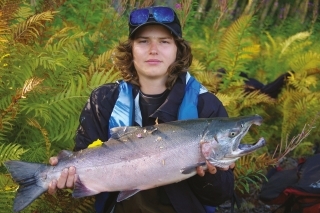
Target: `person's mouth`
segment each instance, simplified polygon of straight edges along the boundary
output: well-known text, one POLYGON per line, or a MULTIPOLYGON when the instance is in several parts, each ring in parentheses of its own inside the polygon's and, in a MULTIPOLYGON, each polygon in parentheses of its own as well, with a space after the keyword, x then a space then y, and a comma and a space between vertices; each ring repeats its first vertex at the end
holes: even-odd
POLYGON ((157 59, 150 59, 146 61, 148 64, 157 64, 161 63, 161 61, 157 59))

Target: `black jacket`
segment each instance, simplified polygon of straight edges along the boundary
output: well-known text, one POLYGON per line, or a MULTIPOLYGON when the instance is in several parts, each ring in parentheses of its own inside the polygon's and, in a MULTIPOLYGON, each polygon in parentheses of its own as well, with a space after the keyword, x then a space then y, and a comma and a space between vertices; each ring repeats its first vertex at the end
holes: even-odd
MULTIPOLYGON (((217 206, 232 197, 234 188, 234 177, 232 171, 219 171, 213 175, 208 173, 203 177, 196 175, 184 181, 177 183, 165 186, 165 190, 172 204, 177 212, 205 212, 201 204, 217 206)), ((104 141, 108 140, 109 119, 115 103, 119 94, 119 83, 110 83, 101 86, 93 91, 80 116, 80 125, 77 131, 75 142, 75 151, 87 148, 87 146, 97 139, 104 141)), ((180 75, 165 101, 150 117, 157 118, 159 123, 177 120, 178 111, 185 92, 185 88, 186 74, 180 75)), ((200 118, 213 117, 228 117, 227 112, 218 98, 214 95, 208 92, 199 95, 198 100, 198 115, 200 118)), ((133 98, 138 94, 140 88, 133 86, 133 98)))

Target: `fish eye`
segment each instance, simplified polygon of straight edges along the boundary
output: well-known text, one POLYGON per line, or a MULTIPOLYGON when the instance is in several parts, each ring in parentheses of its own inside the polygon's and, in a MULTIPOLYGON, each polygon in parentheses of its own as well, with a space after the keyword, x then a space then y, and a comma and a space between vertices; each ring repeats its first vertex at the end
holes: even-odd
POLYGON ((238 129, 234 129, 229 132, 229 137, 233 138, 234 137, 238 135, 239 131, 238 129))

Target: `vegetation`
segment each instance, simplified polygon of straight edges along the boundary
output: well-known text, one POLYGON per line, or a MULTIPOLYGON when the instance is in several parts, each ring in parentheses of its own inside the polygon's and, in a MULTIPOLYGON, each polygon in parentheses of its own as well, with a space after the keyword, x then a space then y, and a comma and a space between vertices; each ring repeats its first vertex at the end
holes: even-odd
MULTIPOLYGON (((319 125, 320 85, 319 81, 320 61, 319 34, 315 33, 319 31, 319 0, 301 0, 289 1, 281 0, 259 1, 216 0, 210 1, 181 0, 181 2, 168 1, 176 3, 175 9, 181 20, 184 30, 184 38, 190 42, 193 49, 194 59, 190 72, 198 78, 209 90, 217 95, 226 107, 230 116, 260 114, 264 119, 264 124, 259 127, 253 127, 243 141, 251 142, 263 136, 267 142, 267 146, 262 150, 238 161, 235 172, 236 176, 236 189, 241 193, 248 193, 252 184, 259 188, 259 181, 263 179, 267 167, 277 163, 286 156, 298 157, 311 155, 319 145, 320 136, 319 125), (276 88, 271 95, 266 87, 272 85, 276 88), (256 84, 250 84, 250 79, 257 80, 256 84), (280 79, 279 84, 271 84, 280 79)), ((62 149, 73 150, 73 139, 78 123, 79 114, 92 90, 102 84, 115 81, 119 78, 117 71, 112 62, 113 49, 117 43, 127 37, 127 22, 128 12, 134 7, 148 6, 160 1, 119 1, 97 0, 93 1, 75 0, 0 0, 0 198, 0 211, 10 212, 17 187, 3 165, 4 161, 14 159, 47 163, 50 156, 56 155, 62 149)), ((93 212, 93 198, 73 199, 69 190, 59 191, 56 196, 43 195, 22 212, 93 212)))

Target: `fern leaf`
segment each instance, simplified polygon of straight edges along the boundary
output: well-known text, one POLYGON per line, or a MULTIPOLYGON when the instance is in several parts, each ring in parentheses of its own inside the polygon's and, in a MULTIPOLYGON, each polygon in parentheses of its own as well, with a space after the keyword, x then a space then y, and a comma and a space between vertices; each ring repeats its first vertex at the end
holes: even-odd
POLYGON ((281 51, 280 56, 284 54, 286 52, 290 45, 292 45, 293 42, 298 41, 304 40, 310 36, 312 34, 309 32, 301 32, 299 33, 298 33, 290 37, 287 40, 286 39, 282 45, 282 49, 281 51))
POLYGON ((0 164, 4 164, 2 163, 8 160, 16 160, 20 159, 20 156, 28 150, 23 149, 20 144, 9 144, 7 145, 4 144, 0 145, 0 164))
POLYGON ((15 22, 19 22, 18 23, 22 22, 28 18, 29 17, 31 17, 34 13, 34 12, 30 6, 28 5, 21 5, 18 10, 14 15, 15 22))
POLYGON ((40 34, 40 28, 45 26, 42 24, 46 21, 51 21, 54 17, 54 15, 58 12, 54 11, 48 11, 35 15, 32 16, 25 21, 18 24, 13 30, 13 36, 14 40, 20 42, 25 41, 30 39, 33 40, 33 38, 37 38, 40 34))
POLYGON ((320 66, 320 54, 315 52, 306 52, 308 53, 300 54, 298 55, 293 58, 292 59, 289 65, 290 65, 291 69, 294 71, 299 73, 300 72, 306 71, 310 69, 316 68, 320 66))
POLYGON ((98 56, 98 58, 92 63, 91 64, 89 68, 89 73, 91 76, 94 72, 105 71, 106 67, 106 64, 110 63, 111 57, 113 53, 113 50, 109 50, 98 56))
POLYGON ((275 103, 275 100, 271 98, 268 95, 264 94, 257 90, 258 91, 254 91, 247 94, 247 93, 245 94, 243 102, 241 104, 241 108, 245 108, 254 107, 252 106, 257 105, 263 103, 272 104, 270 103, 275 103))
POLYGON ((54 40, 58 39, 59 38, 67 37, 69 32, 70 31, 76 28, 74 27, 64 27, 49 38, 45 46, 46 49, 48 47, 46 46, 52 45, 54 40))
POLYGON ((226 68, 226 79, 233 79, 238 76, 237 73, 238 72, 245 70, 245 66, 246 60, 244 60, 246 52, 241 52, 246 48, 247 48, 252 44, 248 40, 248 36, 247 34, 252 18, 250 15, 241 16, 241 17, 230 25, 225 32, 219 46, 219 60, 221 63, 221 67, 226 68))

